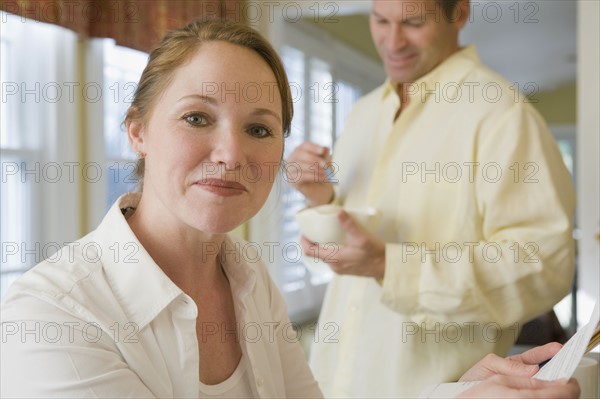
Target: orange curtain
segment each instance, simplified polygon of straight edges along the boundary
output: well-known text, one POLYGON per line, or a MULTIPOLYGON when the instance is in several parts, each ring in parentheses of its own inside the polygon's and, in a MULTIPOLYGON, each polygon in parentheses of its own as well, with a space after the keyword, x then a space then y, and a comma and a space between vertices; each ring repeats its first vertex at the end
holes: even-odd
POLYGON ((113 38, 120 45, 148 52, 158 45, 160 38, 170 29, 182 27, 194 18, 227 19, 244 22, 242 15, 243 1, 233 0, 0 0, 0 9, 23 17, 62 26, 76 32, 83 37, 106 37, 113 38))

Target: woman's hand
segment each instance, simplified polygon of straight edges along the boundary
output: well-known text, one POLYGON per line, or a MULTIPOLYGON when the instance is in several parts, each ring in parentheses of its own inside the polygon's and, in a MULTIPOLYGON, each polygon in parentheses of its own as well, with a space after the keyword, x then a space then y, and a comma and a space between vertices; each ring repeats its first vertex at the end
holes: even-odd
POLYGON ((580 393, 579 385, 575 379, 551 381, 546 381, 519 376, 494 375, 459 395, 458 398, 532 398, 555 399, 575 399, 579 397, 580 393))
POLYGON ((500 357, 494 354, 487 355, 464 374, 459 381, 481 381, 498 374, 509 376, 513 376, 532 377, 539 369, 538 364, 550 359, 562 348, 561 344, 555 342, 534 348, 523 353, 505 358, 500 357))
POLYGON ((579 384, 573 379, 569 380, 545 381, 531 378, 539 369, 539 364, 552 358, 563 346, 558 343, 550 343, 545 345, 531 349, 521 354, 503 358, 493 354, 489 354, 476 364, 461 377, 460 381, 481 381, 480 383, 461 394, 459 398, 577 398, 580 393, 579 384))

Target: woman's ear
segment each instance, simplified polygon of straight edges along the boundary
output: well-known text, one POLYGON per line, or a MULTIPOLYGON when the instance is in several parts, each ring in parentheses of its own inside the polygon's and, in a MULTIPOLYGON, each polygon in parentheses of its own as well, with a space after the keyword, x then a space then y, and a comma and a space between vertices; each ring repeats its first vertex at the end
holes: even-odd
POLYGON ((145 146, 144 133, 144 124, 140 121, 136 119, 132 119, 126 123, 128 138, 131 147, 134 153, 146 154, 145 146))

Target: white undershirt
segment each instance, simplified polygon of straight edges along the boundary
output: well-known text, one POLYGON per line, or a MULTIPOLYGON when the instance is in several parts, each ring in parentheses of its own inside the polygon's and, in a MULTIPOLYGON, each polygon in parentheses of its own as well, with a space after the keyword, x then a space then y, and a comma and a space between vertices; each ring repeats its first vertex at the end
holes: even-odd
POLYGON ((199 398, 252 398, 253 396, 250 379, 247 370, 245 359, 243 355, 237 367, 231 376, 224 381, 215 385, 207 385, 200 382, 199 391, 199 398))

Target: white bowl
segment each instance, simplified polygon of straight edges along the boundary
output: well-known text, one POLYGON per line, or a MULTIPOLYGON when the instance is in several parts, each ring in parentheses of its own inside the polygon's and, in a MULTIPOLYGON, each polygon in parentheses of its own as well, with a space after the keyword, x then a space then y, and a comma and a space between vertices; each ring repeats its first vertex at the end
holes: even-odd
MULTIPOLYGON (((337 218, 337 213, 344 208, 337 205, 328 204, 310 208, 306 208, 298 212, 294 217, 299 224, 301 233, 311 241, 323 245, 330 244, 343 245, 346 241, 346 232, 340 224, 337 218)), ((380 214, 375 208, 366 207, 364 208, 352 208, 344 209, 354 220, 369 231, 372 232, 378 223, 380 214)), ((305 256, 304 263, 311 273, 318 274, 325 272, 329 272, 329 268, 325 262, 311 257, 305 256)))
MULTIPOLYGON (((328 204, 310 208, 306 208, 298 212, 295 217, 300 227, 301 233, 310 240, 320 244, 331 243, 344 244, 346 239, 346 233, 338 221, 337 215, 343 208, 337 205, 328 204)), ((355 221, 364 227, 369 231, 373 231, 379 218, 379 212, 374 208, 367 207, 363 208, 354 208, 344 209, 355 221)))

